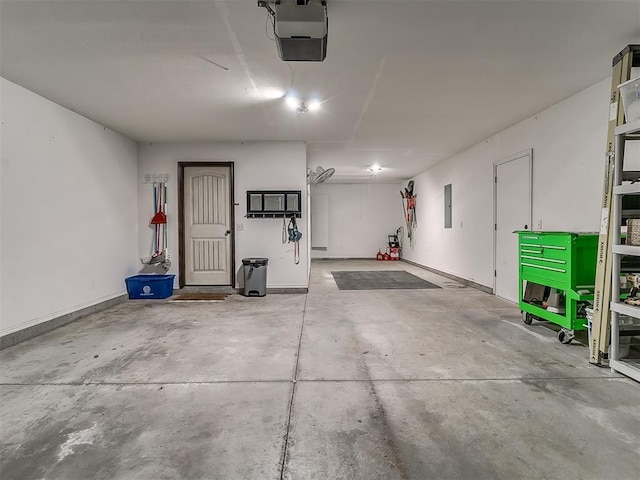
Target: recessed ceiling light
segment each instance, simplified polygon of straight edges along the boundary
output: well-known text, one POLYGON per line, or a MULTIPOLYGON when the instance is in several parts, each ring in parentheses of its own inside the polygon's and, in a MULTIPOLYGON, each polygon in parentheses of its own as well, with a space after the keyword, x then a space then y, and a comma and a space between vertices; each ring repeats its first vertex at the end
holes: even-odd
POLYGON ((371 165, 373 166, 369 167, 369 171, 374 172, 372 173, 377 173, 381 171, 382 171, 382 167, 378 165, 371 165))

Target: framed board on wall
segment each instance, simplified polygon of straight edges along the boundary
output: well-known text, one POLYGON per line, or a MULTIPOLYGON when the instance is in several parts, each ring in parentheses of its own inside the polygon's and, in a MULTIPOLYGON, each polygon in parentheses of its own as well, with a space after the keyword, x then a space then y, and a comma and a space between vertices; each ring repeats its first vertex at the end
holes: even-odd
POLYGON ((301 218, 301 190, 251 190, 247 192, 247 218, 278 218, 295 216, 297 218, 301 218))

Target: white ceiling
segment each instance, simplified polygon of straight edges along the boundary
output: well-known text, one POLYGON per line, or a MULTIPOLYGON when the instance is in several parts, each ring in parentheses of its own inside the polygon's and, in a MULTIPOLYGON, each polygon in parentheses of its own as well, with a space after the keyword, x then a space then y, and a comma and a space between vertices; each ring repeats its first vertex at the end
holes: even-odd
POLYGON ((627 44, 640 42, 640 0, 629 1, 480 1, 328 0, 329 34, 326 60, 321 63, 290 63, 291 67, 279 60, 274 42, 267 38, 266 10, 258 7, 255 0, 124 0, 15 0, 0 0, 1 76, 138 141, 204 141, 307 140, 309 166, 335 167, 338 173, 329 181, 371 181, 366 169, 375 162, 386 168, 374 181, 403 180, 611 75, 611 58, 627 44), (318 98, 323 101, 321 111, 301 115, 288 109, 282 99, 267 98, 275 90, 288 91, 293 80, 292 90, 303 99, 318 98))

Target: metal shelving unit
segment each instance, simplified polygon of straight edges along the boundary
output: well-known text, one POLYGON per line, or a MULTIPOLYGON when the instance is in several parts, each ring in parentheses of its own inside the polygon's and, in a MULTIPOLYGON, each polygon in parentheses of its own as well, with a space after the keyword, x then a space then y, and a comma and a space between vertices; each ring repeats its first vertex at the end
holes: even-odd
MULTIPOLYGON (((613 218, 613 242, 612 251, 613 255, 612 274, 612 299, 620 299, 620 288, 619 279, 621 270, 620 265, 623 256, 635 256, 640 257, 640 246, 628 245, 621 244, 622 195, 640 195, 640 182, 627 184, 622 184, 624 173, 624 145, 626 141, 640 140, 640 119, 615 128, 615 160, 612 214, 613 218)), ((619 358, 619 341, 621 336, 640 335, 640 330, 620 330, 619 314, 626 315, 640 320, 640 307, 626 304, 618 300, 610 303, 611 315, 611 343, 609 367, 640 382, 640 358, 619 358)))

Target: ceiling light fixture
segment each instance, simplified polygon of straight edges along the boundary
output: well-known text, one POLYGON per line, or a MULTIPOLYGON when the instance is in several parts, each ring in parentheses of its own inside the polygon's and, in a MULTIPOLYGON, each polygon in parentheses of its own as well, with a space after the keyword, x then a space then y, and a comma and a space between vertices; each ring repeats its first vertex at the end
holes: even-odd
POLYGON ((313 100, 308 103, 301 101, 297 98, 292 96, 286 96, 285 100, 287 104, 290 108, 295 110, 299 113, 307 113, 311 111, 315 111, 319 109, 321 105, 321 102, 317 100, 313 100))
POLYGON ((382 167, 378 165, 372 165, 368 170, 374 174, 376 174, 381 171, 382 171, 382 167))

